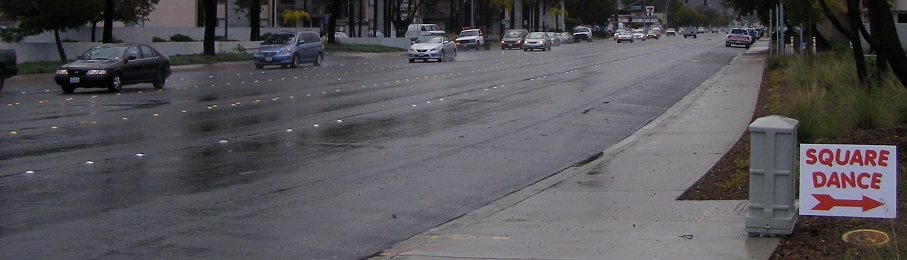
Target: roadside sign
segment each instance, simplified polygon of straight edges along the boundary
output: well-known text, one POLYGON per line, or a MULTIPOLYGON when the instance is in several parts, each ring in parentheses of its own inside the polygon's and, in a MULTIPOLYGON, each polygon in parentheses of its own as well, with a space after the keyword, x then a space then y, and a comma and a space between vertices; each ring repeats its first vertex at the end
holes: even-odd
POLYGON ((878 218, 896 218, 897 190, 897 159, 896 146, 821 144, 800 144, 800 215, 878 218))
POLYGON ((646 14, 651 16, 652 14, 653 16, 654 12, 655 7, 653 6, 647 6, 645 7, 646 11, 646 14))

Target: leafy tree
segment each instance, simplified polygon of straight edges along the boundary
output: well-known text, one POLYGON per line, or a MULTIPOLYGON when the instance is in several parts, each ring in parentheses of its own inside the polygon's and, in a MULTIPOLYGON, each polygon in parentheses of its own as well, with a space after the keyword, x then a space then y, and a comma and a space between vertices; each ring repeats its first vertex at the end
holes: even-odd
POLYGON ((158 4, 159 0, 104 0, 104 4, 103 19, 104 23, 102 39, 103 43, 108 43, 113 42, 113 21, 130 22, 138 22, 149 14, 154 10, 154 5, 158 4))
POLYGON ((549 15, 555 18, 555 32, 560 32, 561 30, 559 26, 560 21, 559 20, 561 15, 567 16, 569 14, 568 13, 565 9, 561 8, 553 7, 548 10, 549 15))
POLYGON ((704 20, 700 14, 693 10, 689 8, 685 7, 681 7, 670 19, 671 19, 672 24, 679 26, 685 27, 694 26, 700 25, 701 21, 704 20))
POLYGON ((59 32, 79 28, 98 16, 103 4, 103 0, 83 0, 79 1, 63 0, 32 0, 28 1, 16 0, 0 0, 0 11, 8 17, 19 21, 19 26, 11 28, 3 28, 3 35, 11 37, 3 39, 7 41, 19 41, 25 37, 40 34, 47 31, 53 31, 59 55, 61 61, 66 61, 67 57, 60 38, 59 32))
POLYGON ((569 13, 572 18, 577 18, 581 20, 583 24, 600 25, 604 25, 608 24, 608 19, 614 16, 617 4, 617 0, 566 0, 564 7, 567 13, 569 13))
POLYGON ((286 25, 287 24, 291 22, 295 23, 303 20, 308 21, 310 20, 310 16, 307 12, 299 10, 297 10, 285 9, 283 15, 283 21, 286 25))
POLYGON ((250 41, 259 41, 260 31, 261 9, 263 5, 267 0, 234 0, 234 11, 239 12, 244 12, 249 20, 250 28, 250 41))
MULTIPOLYGON (((415 1, 393 0, 389 0, 387 8, 390 10, 406 10, 406 12, 392 12, 390 18, 396 32, 397 37, 405 37, 405 33, 408 27, 413 21, 417 13, 421 12, 422 7, 427 3, 434 2, 433 0, 415 1)), ((328 36, 332 38, 333 31, 331 31, 332 34, 328 36)))

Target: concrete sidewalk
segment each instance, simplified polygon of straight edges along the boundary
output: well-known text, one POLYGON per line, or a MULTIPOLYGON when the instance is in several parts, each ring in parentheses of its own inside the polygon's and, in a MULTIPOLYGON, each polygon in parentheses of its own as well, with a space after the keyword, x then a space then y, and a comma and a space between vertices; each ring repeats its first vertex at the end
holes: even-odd
POLYGON ((779 238, 747 237, 745 230, 746 201, 676 201, 678 197, 714 165, 726 151, 730 149, 749 125, 761 82, 764 60, 768 52, 767 41, 761 41, 739 56, 658 118, 620 143, 604 151, 603 157, 582 167, 571 168, 448 223, 415 236, 392 247, 373 259, 700 259, 768 259, 778 243, 779 238))

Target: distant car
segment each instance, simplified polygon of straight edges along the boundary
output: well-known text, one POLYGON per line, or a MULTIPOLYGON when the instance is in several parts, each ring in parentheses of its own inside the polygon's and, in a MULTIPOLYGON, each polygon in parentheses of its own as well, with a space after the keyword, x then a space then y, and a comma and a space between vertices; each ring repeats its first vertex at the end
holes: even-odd
POLYGON ((521 49, 526 37, 529 33, 527 29, 512 29, 506 31, 503 37, 501 42, 501 46, 502 50, 505 49, 510 49, 512 48, 521 49))
POLYGON ((661 34, 661 29, 655 28, 653 28, 648 31, 645 36, 646 39, 654 39, 658 40, 660 38, 661 34))
POLYGON ((592 40, 592 33, 591 28, 582 26, 579 26, 574 28, 573 33, 573 41, 575 42, 584 41, 591 42, 592 40))
POLYGON ((719 33, 719 28, 717 27, 712 27, 711 29, 711 33, 719 33))
POLYGON ((430 59, 434 59, 440 62, 446 61, 451 61, 457 57, 457 47, 455 43, 446 36, 433 35, 435 36, 421 36, 416 38, 416 39, 407 51, 407 56, 410 63, 414 62, 418 59, 424 62, 430 59))
POLYGON ((635 29, 632 31, 632 35, 634 40, 637 39, 644 41, 646 40, 645 36, 645 32, 641 29, 635 29))
POLYGON ((552 46, 552 41, 546 32, 533 32, 527 35, 526 40, 522 48, 524 52, 525 51, 540 49, 544 51, 546 50, 550 51, 552 46))
POLYGON ((618 43, 629 41, 630 43, 634 42, 634 38, 632 33, 628 31, 624 30, 620 30, 615 37, 615 41, 618 43))
MULTIPOLYGON (((613 40, 616 42, 618 38, 618 36, 622 31, 631 32, 625 29, 619 29, 613 34, 614 36, 613 40)), ((632 37, 632 32, 631 35, 632 37)))
POLYGON ((670 28, 666 30, 665 33, 666 36, 676 36, 676 30, 674 28, 670 28))
POLYGON ((561 35, 562 41, 563 39, 563 43, 568 43, 568 44, 577 42, 572 34, 568 32, 562 32, 561 35))
POLYGON ((469 48, 473 48, 478 51, 481 46, 484 46, 484 37, 482 31, 479 29, 467 29, 461 31, 455 40, 456 46, 464 49, 469 48))
POLYGON ((684 38, 690 37, 697 38, 697 32, 695 28, 690 27, 684 29, 683 34, 684 38))
POLYGON ((697 33, 705 33, 705 28, 703 27, 699 27, 696 32, 697 33))
POLYGON ((166 80, 171 74, 170 58, 151 46, 143 44, 105 44, 93 47, 77 57, 77 60, 63 65, 56 70, 55 81, 65 93, 73 93, 76 88, 106 88, 112 92, 120 92, 124 84, 151 83, 156 90, 164 87, 166 80))
POLYGON ((281 31, 270 35, 253 54, 253 63, 257 69, 261 69, 267 65, 279 65, 282 67, 290 67, 295 68, 304 63, 311 63, 315 66, 320 66, 324 58, 324 45, 321 39, 316 32, 308 31, 300 31, 296 32, 288 31, 281 31))

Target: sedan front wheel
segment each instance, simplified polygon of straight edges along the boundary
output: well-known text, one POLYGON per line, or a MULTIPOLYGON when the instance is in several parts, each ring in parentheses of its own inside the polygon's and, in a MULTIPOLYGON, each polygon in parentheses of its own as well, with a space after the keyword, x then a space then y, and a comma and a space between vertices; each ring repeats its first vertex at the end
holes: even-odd
POLYGON ((111 79, 111 82, 108 88, 109 91, 117 93, 121 91, 122 89, 123 84, 121 80, 121 76, 120 73, 114 73, 111 79))

